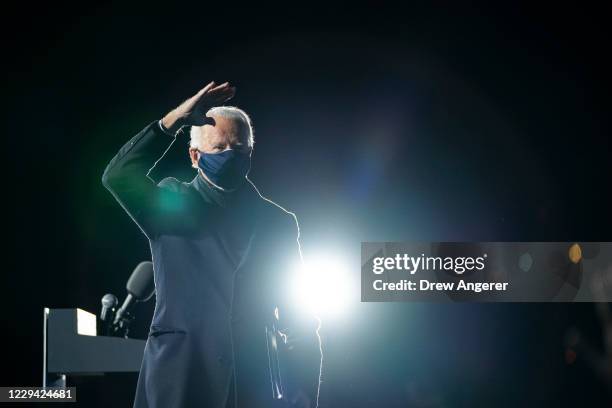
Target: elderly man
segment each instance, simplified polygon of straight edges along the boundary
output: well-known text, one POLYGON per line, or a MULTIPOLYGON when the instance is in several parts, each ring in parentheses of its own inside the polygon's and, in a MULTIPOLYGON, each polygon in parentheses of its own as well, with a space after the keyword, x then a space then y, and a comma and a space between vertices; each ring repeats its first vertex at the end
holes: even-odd
POLYGON ((317 318, 293 312, 287 289, 292 275, 301 262, 296 216, 262 196, 248 178, 254 141, 250 119, 244 111, 234 107, 217 106, 234 97, 235 89, 227 83, 217 86, 213 81, 158 121, 151 123, 124 145, 108 165, 102 179, 103 183, 148 238, 152 252, 156 292, 156 304, 137 386, 134 406, 138 408, 317 406, 321 360, 317 318), (183 126, 191 126, 190 160, 198 175, 188 184, 168 177, 157 184, 147 174, 168 149, 183 126))

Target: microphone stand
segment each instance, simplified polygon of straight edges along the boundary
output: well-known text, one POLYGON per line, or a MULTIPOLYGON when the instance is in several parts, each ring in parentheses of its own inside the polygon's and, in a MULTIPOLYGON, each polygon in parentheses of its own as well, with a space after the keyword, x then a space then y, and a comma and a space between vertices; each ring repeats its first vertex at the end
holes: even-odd
POLYGON ((128 338, 129 331, 131 323, 134 321, 134 316, 130 312, 126 311, 121 315, 119 319, 112 324, 111 329, 112 332, 111 335, 117 337, 121 337, 128 338))

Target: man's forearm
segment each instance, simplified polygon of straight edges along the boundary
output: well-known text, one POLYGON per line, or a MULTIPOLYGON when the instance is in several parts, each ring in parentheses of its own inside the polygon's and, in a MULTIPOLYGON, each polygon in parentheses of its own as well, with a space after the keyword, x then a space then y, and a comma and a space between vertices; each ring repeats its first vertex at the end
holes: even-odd
POLYGON ((162 131, 157 120, 146 127, 123 146, 107 166, 102 178, 102 183, 111 193, 146 235, 150 238, 155 234, 156 229, 157 207, 159 203, 159 189, 154 181, 147 175, 175 139, 162 131))
POLYGON ((149 171, 155 164, 167 149, 174 139, 163 132, 158 123, 151 123, 140 132, 128 141, 119 151, 106 167, 102 179, 104 185, 112 191, 117 187, 123 186, 132 182, 138 183, 146 179, 149 171))

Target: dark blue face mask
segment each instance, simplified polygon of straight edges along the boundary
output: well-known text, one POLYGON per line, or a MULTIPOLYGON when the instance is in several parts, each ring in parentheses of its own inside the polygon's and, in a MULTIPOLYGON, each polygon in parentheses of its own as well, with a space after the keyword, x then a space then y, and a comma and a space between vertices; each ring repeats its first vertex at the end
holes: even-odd
POLYGON ((200 152, 200 157, 198 161, 198 166, 208 178, 214 184, 225 189, 232 189, 237 187, 244 181, 247 174, 250 169, 250 154, 238 152, 230 149, 219 153, 206 153, 200 152))

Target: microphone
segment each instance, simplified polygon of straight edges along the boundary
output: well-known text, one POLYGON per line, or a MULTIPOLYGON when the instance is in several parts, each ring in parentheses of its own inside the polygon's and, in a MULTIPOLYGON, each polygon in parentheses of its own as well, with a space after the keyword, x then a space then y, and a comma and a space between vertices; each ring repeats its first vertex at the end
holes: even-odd
POLYGON ((116 307, 118 303, 118 298, 114 295, 109 293, 104 295, 101 300, 102 309, 100 315, 100 328, 101 332, 105 335, 109 335, 111 328, 111 324, 113 320, 113 315, 116 307))
POLYGON ((109 320, 110 316, 108 316, 109 312, 113 313, 112 312, 117 305, 119 301, 115 295, 109 293, 104 295, 101 300, 102 309, 101 310, 100 317, 101 321, 105 322, 109 320))
POLYGON ((128 323, 131 319, 129 315, 129 310, 133 307, 134 303, 148 301, 153 295, 155 291, 154 283, 153 268, 152 262, 147 261, 139 263, 128 280, 126 287, 128 294, 121 307, 117 310, 113 324, 123 326, 128 323))

